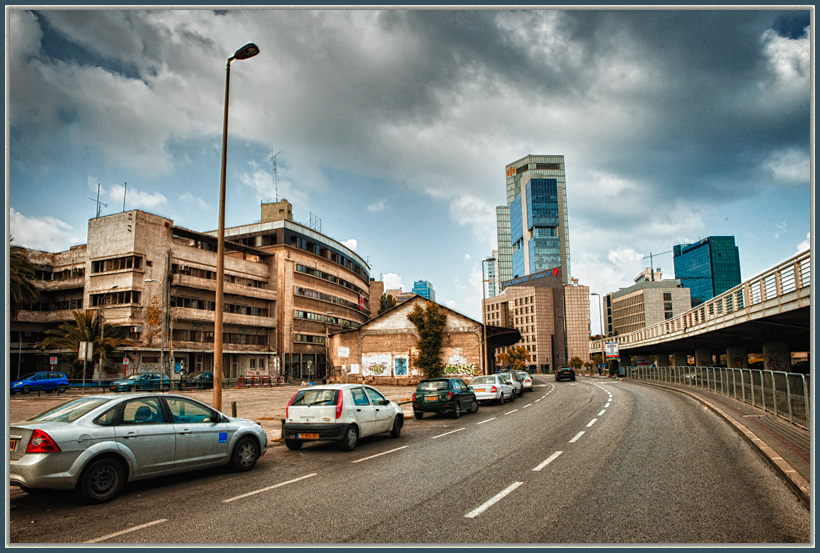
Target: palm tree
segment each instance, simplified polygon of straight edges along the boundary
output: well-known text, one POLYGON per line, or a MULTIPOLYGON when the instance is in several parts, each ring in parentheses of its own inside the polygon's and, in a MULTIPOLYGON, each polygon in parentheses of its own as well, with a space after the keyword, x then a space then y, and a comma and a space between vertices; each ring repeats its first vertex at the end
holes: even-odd
MULTIPOLYGON (((46 338, 38 345, 43 349, 60 350, 64 352, 64 356, 72 362, 72 377, 76 378, 80 373, 80 363, 77 359, 79 348, 81 342, 91 342, 93 346, 93 359, 105 358, 117 348, 138 345, 134 341, 128 338, 124 327, 109 323, 105 325, 104 339, 101 345, 100 340, 102 319, 96 312, 89 310, 73 312, 74 321, 63 321, 58 328, 46 330, 46 338)), ((93 363, 87 363, 85 368, 86 376, 88 376, 89 369, 93 367, 93 363)))
POLYGON ((39 290, 34 286, 35 274, 35 267, 25 256, 26 249, 21 246, 14 245, 10 247, 9 268, 9 286, 10 314, 11 320, 16 320, 20 310, 24 304, 36 302, 39 297, 39 290))

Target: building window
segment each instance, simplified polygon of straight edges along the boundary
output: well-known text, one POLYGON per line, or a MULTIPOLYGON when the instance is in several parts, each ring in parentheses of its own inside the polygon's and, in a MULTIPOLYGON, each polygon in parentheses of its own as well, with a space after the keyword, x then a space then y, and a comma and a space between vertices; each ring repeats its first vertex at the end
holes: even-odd
POLYGON ((106 272, 129 269, 137 269, 141 268, 142 258, 141 256, 126 256, 122 257, 92 261, 92 273, 99 273, 106 272))

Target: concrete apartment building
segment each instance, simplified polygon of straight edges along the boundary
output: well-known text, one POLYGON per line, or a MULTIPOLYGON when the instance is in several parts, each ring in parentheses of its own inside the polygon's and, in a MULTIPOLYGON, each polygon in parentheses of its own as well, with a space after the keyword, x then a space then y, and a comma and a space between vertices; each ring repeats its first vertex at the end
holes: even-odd
POLYGON ((496 327, 510 327, 518 330, 522 336, 520 341, 492 352, 492 358, 511 347, 525 347, 530 355, 530 370, 544 373, 553 372, 557 367, 566 366, 569 359, 575 356, 587 361, 589 354, 589 287, 572 284, 564 285, 557 270, 544 271, 505 283, 504 293, 484 301, 484 316, 489 329, 496 327))
POLYGON ((632 332, 664 321, 691 309, 690 289, 682 286, 680 279, 671 279, 663 280, 661 271, 656 269, 653 276, 651 269, 648 268, 634 279, 634 285, 606 295, 604 301, 606 332, 607 336, 632 332))
MULTIPOLYGON (((28 250, 28 256, 38 269, 37 276, 42 295, 38 304, 25 306, 11 328, 12 354, 24 373, 48 369, 50 353, 35 348, 47 329, 72 318, 72 310, 97 309, 107 324, 124 325, 138 345, 105 361, 103 378, 134 372, 161 370, 163 360, 172 378, 178 378, 177 367, 191 373, 213 369, 213 327, 215 294, 217 231, 199 232, 175 226, 170 219, 135 210, 89 220, 88 243, 57 254, 28 250)), ((359 327, 373 314, 367 261, 338 242, 292 220, 291 205, 285 200, 274 204, 262 204, 262 222, 226 229, 223 368, 225 378, 244 376, 283 376, 289 379, 320 378, 325 377, 326 337, 331 332, 359 327)))

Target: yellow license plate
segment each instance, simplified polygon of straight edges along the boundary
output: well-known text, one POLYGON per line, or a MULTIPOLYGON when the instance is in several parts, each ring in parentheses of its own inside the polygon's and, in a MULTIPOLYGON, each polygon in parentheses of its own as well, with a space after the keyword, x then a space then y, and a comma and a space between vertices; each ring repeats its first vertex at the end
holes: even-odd
POLYGON ((14 451, 15 448, 17 444, 17 440, 13 439, 11 439, 10 442, 10 451, 14 451))
POLYGON ((485 392, 485 389, 483 388, 477 388, 476 387, 475 392, 485 392))
POLYGON ((317 433, 301 433, 297 435, 299 439, 319 439, 319 434, 317 433))
POLYGON ((429 396, 425 396, 425 401, 436 401, 439 399, 437 395, 427 395, 429 396))

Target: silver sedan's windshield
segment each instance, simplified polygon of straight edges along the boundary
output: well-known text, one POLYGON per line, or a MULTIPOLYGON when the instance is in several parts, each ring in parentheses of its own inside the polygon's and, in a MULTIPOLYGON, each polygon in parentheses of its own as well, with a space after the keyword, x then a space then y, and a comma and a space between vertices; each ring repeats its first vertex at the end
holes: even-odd
POLYGON ((49 422, 71 422, 91 411, 97 407, 113 400, 106 398, 80 398, 64 403, 42 412, 27 419, 28 421, 49 422))

